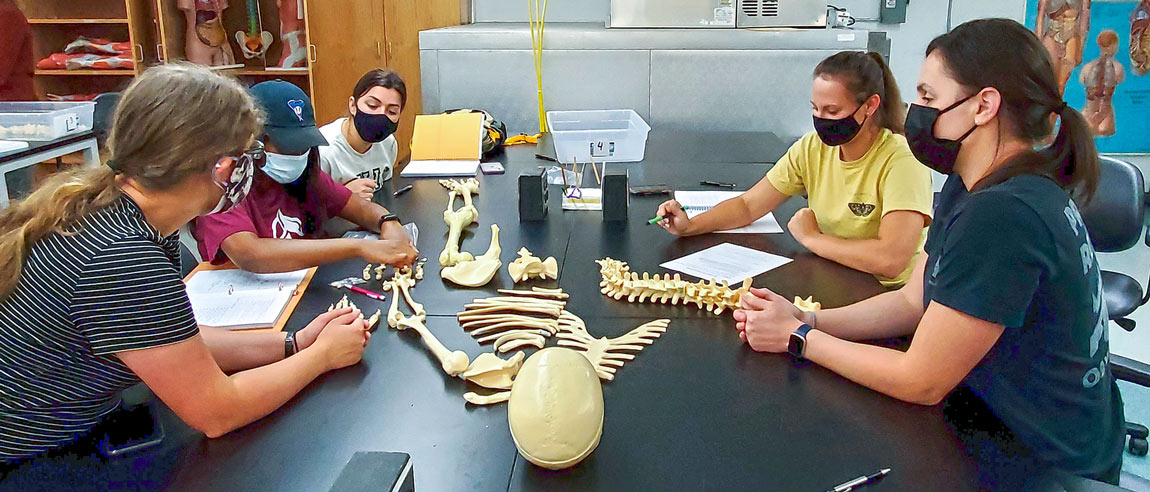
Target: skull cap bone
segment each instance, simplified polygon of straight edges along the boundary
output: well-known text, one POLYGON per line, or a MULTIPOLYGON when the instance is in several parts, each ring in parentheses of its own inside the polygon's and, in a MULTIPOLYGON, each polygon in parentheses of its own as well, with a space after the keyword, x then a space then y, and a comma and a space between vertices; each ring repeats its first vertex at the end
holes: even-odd
POLYGON ((601 382, 590 362, 579 352, 564 348, 552 347, 538 351, 526 360, 515 380, 508 405, 508 421, 513 440, 521 455, 530 462, 544 468, 556 470, 572 467, 590 455, 598 445, 603 430, 604 408, 601 382))

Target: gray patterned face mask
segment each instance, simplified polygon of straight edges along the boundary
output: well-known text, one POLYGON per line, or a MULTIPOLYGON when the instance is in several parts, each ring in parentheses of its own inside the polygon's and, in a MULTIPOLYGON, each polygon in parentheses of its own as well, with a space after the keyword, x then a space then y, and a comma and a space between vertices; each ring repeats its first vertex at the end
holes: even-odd
POLYGON ((249 192, 254 179, 255 167, 262 167, 267 158, 261 142, 257 141, 254 146, 238 157, 225 157, 216 162, 216 170, 228 159, 234 160, 235 164, 228 182, 215 181, 216 185, 220 187, 224 192, 216 206, 209 214, 224 213, 234 208, 245 199, 249 192))

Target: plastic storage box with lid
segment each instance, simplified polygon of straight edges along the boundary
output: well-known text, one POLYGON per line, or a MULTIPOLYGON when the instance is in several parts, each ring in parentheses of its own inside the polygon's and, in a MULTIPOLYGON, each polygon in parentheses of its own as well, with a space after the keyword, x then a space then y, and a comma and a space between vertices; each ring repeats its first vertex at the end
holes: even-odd
POLYGON ((93 125, 93 114, 95 103, 91 102, 0 102, 0 140, 48 141, 90 130, 93 125))
POLYGON ((550 111, 546 112, 547 122, 555 147, 556 157, 560 162, 569 163, 574 160, 580 163, 589 163, 592 158, 597 162, 637 162, 643 160, 650 127, 634 110, 550 111))

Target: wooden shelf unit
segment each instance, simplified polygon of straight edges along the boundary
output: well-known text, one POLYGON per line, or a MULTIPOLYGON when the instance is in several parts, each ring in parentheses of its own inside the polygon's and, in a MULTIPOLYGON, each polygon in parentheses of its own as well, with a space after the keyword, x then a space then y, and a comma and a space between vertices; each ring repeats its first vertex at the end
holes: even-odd
POLYGON ((29 24, 36 25, 40 24, 57 25, 90 24, 120 24, 125 25, 129 24, 129 20, 125 18, 92 18, 88 19, 82 18, 28 18, 29 24))
POLYGON ((33 32, 33 56, 37 62, 54 53, 63 52, 65 46, 80 36, 107 39, 114 42, 128 42, 131 47, 128 57, 133 59, 136 68, 105 70, 34 70, 34 82, 37 94, 42 98, 49 94, 97 93, 122 90, 148 64, 157 61, 144 46, 154 45, 152 10, 149 0, 14 0, 28 19, 33 32))

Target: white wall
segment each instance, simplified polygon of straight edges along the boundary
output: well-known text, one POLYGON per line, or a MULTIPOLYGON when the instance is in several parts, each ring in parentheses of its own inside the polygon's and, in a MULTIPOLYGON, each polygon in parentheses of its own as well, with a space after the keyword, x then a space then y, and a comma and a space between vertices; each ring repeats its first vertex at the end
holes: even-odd
MULTIPOLYGON (((895 25, 864 21, 857 23, 856 28, 871 30, 886 31, 891 40, 891 66, 906 98, 913 97, 912 89, 916 84, 923 51, 932 38, 947 31, 949 19, 951 27, 975 18, 988 17, 1004 17, 1022 21, 1024 16, 1026 0, 909 0, 906 23, 895 25)), ((547 21, 552 22, 606 22, 610 12, 610 0, 548 0, 547 21)), ((524 22, 528 20, 528 10, 525 2, 514 0, 472 0, 474 22, 524 22)), ((879 0, 827 0, 832 4, 847 9, 858 19, 878 19, 879 0)))

